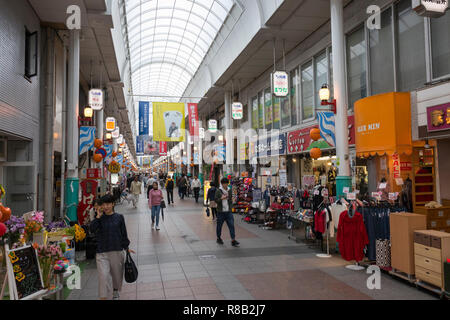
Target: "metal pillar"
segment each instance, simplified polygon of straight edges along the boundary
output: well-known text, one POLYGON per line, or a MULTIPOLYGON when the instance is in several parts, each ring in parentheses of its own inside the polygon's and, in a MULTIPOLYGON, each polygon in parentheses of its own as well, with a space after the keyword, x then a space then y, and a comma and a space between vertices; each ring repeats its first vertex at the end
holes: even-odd
POLYGON ((336 191, 338 197, 343 195, 343 187, 351 187, 350 166, 348 140, 348 130, 346 92, 345 59, 345 48, 343 24, 343 0, 330 0, 331 16, 331 32, 332 42, 333 64, 333 80, 334 96, 337 102, 337 113, 335 118, 336 134, 336 149, 338 168, 338 175, 336 179, 336 191))
POLYGON ((65 181, 66 159, 66 147, 67 111, 67 65, 66 61, 67 57, 67 48, 64 42, 63 51, 63 84, 62 91, 63 89, 62 108, 62 135, 61 140, 62 144, 61 161, 61 195, 60 218, 64 219, 65 194, 65 181))
MULTIPOLYGON (((96 118, 97 136, 99 140, 100 138, 103 142, 104 132, 104 109, 101 110, 97 111, 96 112, 96 118)), ((96 165, 100 168, 103 174, 103 161, 102 161, 96 165)))
POLYGON ((232 101, 231 92, 226 91, 224 96, 225 106, 225 130, 224 137, 226 141, 226 165, 224 169, 224 175, 233 173, 234 150, 232 129, 233 129, 232 123, 231 112, 231 107, 232 101))
POLYGON ((69 30, 69 53, 68 76, 68 90, 67 121, 67 166, 66 193, 65 200, 67 209, 66 214, 70 221, 77 221, 78 189, 79 191, 78 164, 79 132, 78 127, 79 105, 79 82, 80 60, 80 30, 69 30))

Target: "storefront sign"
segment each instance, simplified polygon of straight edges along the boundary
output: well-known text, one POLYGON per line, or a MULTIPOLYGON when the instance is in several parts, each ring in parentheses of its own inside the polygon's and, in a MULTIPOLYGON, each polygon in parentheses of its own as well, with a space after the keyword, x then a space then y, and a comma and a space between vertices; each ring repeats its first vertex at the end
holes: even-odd
POLYGON ((97 188, 98 182, 94 180, 83 180, 80 185, 82 196, 81 200, 78 205, 77 212, 79 225, 83 225, 88 224, 90 220, 89 213, 93 205, 94 200, 97 194, 97 188))
POLYGON ((286 138, 284 134, 281 134, 277 136, 273 136, 265 138, 258 140, 255 147, 255 151, 258 157, 262 157, 275 156, 285 154, 286 146, 286 138))
POLYGON ((412 7, 418 15, 426 17, 435 18, 443 16, 445 12, 449 7, 449 0, 412 0, 412 7))
POLYGON ((410 162, 402 162, 401 160, 400 165, 401 171, 412 171, 412 163, 410 162))
POLYGON ((199 136, 199 127, 198 108, 198 104, 194 103, 188 103, 188 109, 189 125, 190 135, 193 136, 199 136))
POLYGON ((149 102, 141 101, 139 103, 139 135, 148 135, 149 133, 149 102))
POLYGON ((396 153, 395 152, 392 156, 392 161, 393 161, 392 165, 393 169, 393 175, 394 179, 399 178, 400 178, 400 158, 398 154, 396 153))
POLYGON ((86 178, 89 179, 100 179, 101 177, 101 172, 100 168, 88 168, 86 172, 86 178))
POLYGON ((163 141, 160 141, 159 144, 159 155, 162 156, 166 156, 167 154, 167 142, 163 141))
POLYGON ((429 132, 437 131, 446 130, 450 129, 450 103, 429 107, 427 109, 427 126, 429 132))
POLYGON ((289 91, 289 77, 287 73, 283 71, 277 71, 272 74, 272 92, 275 96, 280 97, 285 97, 288 95, 289 91))
POLYGON ((208 121, 208 130, 212 132, 213 133, 215 133, 217 130, 217 120, 213 119, 212 119, 208 121))
POLYGON ((93 110, 102 110, 103 108, 103 91, 100 89, 91 89, 89 92, 89 107, 90 105, 93 110))
POLYGON ((236 102, 232 104, 232 118, 236 120, 239 120, 243 118, 243 107, 242 103, 238 102, 236 102))
POLYGON ((117 126, 113 132, 112 130, 112 138, 116 139, 119 138, 120 134, 119 126, 118 128, 117 126))

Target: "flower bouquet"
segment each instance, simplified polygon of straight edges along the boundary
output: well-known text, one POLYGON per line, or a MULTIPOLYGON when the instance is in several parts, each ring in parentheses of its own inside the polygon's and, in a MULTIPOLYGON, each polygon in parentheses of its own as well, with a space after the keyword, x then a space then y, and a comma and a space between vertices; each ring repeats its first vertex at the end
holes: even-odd
POLYGON ((85 243, 86 233, 84 229, 76 223, 74 226, 74 230, 75 250, 75 254, 76 260, 80 261, 84 261, 86 258, 85 248, 86 249, 85 243))
POLYGON ((33 240, 33 236, 34 236, 38 239, 34 239, 35 241, 37 240, 41 245, 44 244, 44 233, 43 235, 44 226, 43 221, 44 223, 44 214, 41 210, 41 212, 33 212, 31 216, 25 221, 25 239, 27 242, 33 240))
POLYGON ((11 216, 9 220, 5 222, 5 226, 7 227, 7 231, 5 235, 5 238, 7 238, 9 243, 9 247, 13 249, 18 247, 22 245, 23 243, 23 239, 22 234, 23 236, 26 225, 23 217, 21 217, 11 216))
POLYGON ((49 287, 53 272, 55 264, 63 258, 61 248, 57 245, 39 245, 36 243, 34 243, 33 246, 37 251, 43 279, 45 289, 49 287))

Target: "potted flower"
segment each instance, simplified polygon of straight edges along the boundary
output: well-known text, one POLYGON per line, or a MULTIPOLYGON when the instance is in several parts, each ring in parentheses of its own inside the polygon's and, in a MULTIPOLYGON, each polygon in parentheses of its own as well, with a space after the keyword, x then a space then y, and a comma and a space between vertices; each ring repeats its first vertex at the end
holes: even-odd
POLYGON ((5 222, 5 226, 7 227, 7 231, 4 237, 8 240, 10 249, 11 248, 15 248, 23 244, 21 241, 21 237, 24 233, 24 232, 26 225, 23 217, 21 217, 11 216, 9 220, 5 222))
POLYGON ((84 261, 86 259, 85 244, 86 233, 84 229, 80 226, 77 224, 75 224, 74 228, 75 252, 76 260, 80 261, 84 261))
POLYGON ((41 271, 44 284, 44 288, 49 288, 51 279, 53 274, 54 267, 57 261, 61 260, 63 256, 61 249, 58 245, 54 244, 50 245, 40 245, 36 243, 33 243, 33 247, 37 250, 41 271))
POLYGON ((45 244, 44 243, 44 227, 43 223, 44 219, 44 215, 42 211, 40 212, 33 212, 31 216, 27 219, 26 220, 25 225, 26 223, 25 230, 25 238, 27 242, 32 241, 33 241, 41 245, 45 244))

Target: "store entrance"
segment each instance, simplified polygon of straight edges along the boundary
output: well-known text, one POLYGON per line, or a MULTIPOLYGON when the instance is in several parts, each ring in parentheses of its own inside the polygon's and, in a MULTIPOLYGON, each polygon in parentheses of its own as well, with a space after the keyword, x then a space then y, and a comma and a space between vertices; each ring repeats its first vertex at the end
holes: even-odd
POLYGON ((6 191, 6 194, 2 200, 4 206, 11 208, 12 214, 18 216, 36 209, 36 194, 35 190, 36 180, 36 168, 34 164, 25 162, 26 163, 16 163, 12 162, 10 163, 4 163, 0 168, 2 174, 1 181, 6 191))

